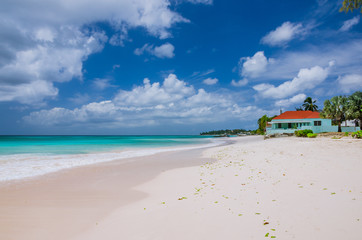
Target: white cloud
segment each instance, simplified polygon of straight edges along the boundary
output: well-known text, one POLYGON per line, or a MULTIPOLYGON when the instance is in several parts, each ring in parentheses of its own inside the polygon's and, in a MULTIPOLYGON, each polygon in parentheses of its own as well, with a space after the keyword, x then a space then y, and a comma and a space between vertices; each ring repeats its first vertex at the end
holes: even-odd
POLYGON ((323 68, 319 66, 315 66, 311 68, 306 68, 300 69, 298 75, 290 81, 287 81, 276 87, 276 86, 269 84, 258 84, 252 88, 257 91, 259 95, 265 98, 271 98, 276 99, 285 98, 302 91, 309 89, 313 89, 321 83, 327 78, 330 66, 334 63, 330 63, 329 67, 323 68))
POLYGON ((218 83, 218 79, 216 78, 208 78, 203 81, 203 83, 207 85, 214 85, 218 83))
POLYGON ((275 105, 279 107, 288 107, 295 104, 303 103, 307 96, 304 94, 299 94, 292 97, 292 98, 280 100, 275 102, 275 105))
POLYGON ((96 89, 101 91, 108 88, 115 87, 117 86, 111 84, 110 82, 111 80, 106 78, 104 79, 97 78, 93 80, 92 86, 96 89))
POLYGON ((44 41, 53 42, 55 37, 56 37, 54 32, 51 29, 47 28, 41 28, 37 30, 36 29, 35 36, 36 40, 44 41))
POLYGON ((128 41, 128 29, 126 25, 121 25, 123 26, 117 27, 117 33, 116 33, 109 39, 109 43, 114 46, 124 46, 124 43, 127 39, 128 41))
POLYGON ((239 67, 241 75, 242 76, 246 77, 255 78, 259 76, 266 71, 267 66, 268 64, 273 62, 273 59, 267 59, 265 56, 263 51, 259 51, 255 53, 253 57, 242 57, 239 62, 239 67))
POLYGON ((209 122, 219 122, 232 119, 241 119, 247 117, 256 119, 264 111, 254 106, 241 106, 232 99, 228 93, 223 93, 207 92, 203 89, 194 90, 194 87, 179 79, 174 74, 170 74, 162 83, 158 82, 151 83, 149 79, 145 79, 143 85, 134 87, 131 91, 120 90, 114 99, 106 101, 90 103, 74 109, 59 108, 55 108, 33 112, 23 118, 27 123, 47 126, 62 125, 80 125, 89 124, 95 127, 99 127, 102 122, 107 123, 105 127, 112 128, 131 126, 144 126, 151 125, 174 126, 174 124, 189 124, 209 122))
POLYGON ((147 78, 143 80, 144 85, 135 87, 132 91, 128 91, 122 90, 117 94, 114 100, 117 104, 124 106, 152 106, 160 104, 168 104, 194 94, 195 90, 194 90, 193 86, 188 86, 186 82, 179 80, 175 74, 170 74, 164 81, 162 85, 158 82, 152 83, 147 78))
MULTIPOLYGON (((20 101, 24 103, 38 103, 48 97, 54 97, 58 92, 52 83, 69 81, 75 78, 82 79, 83 75, 83 63, 91 54, 101 51, 108 40, 110 44, 122 46, 127 39, 128 29, 142 27, 150 34, 161 39, 171 36, 170 29, 174 24, 189 21, 170 9, 170 2, 166 0, 111 0, 103 1, 91 0, 87 1, 39 0, 30 2, 24 1, 10 1, 6 0, 1 2, 0 15, 0 85, 2 89, 9 88, 11 92, 4 91, 0 101, 20 101), (91 30, 89 26, 98 22, 104 22, 109 24, 116 33, 109 38, 102 30, 91 30), (44 86, 48 86, 48 91, 39 90, 35 87, 40 83, 44 86), (21 89, 28 89, 33 88, 33 94, 23 94, 21 89)), ((170 58, 174 56, 174 47, 169 43, 153 49, 154 55, 163 58, 170 58)))
POLYGON ((270 32, 265 36, 262 38, 261 42, 268 45, 273 46, 281 46, 285 45, 293 39, 299 36, 305 35, 307 30, 303 27, 301 23, 293 23, 286 21, 288 22, 285 22, 274 30, 270 32))
POLYGON ((145 44, 144 46, 140 48, 136 48, 134 51, 134 54, 138 56, 142 55, 143 54, 147 51, 148 52, 152 50, 152 46, 148 45, 150 44, 145 44))
POLYGON ((42 105, 42 100, 45 98, 52 98, 56 97, 58 93, 58 89, 55 88, 52 83, 45 81, 40 80, 36 80, 28 83, 23 83, 15 85, 0 84, 0 101, 17 101, 24 104, 31 104, 42 105))
POLYGON ((153 52, 156 57, 163 58, 172 58, 176 55, 174 53, 174 49, 175 49, 173 45, 169 43, 166 43, 162 45, 154 48, 153 52))
POLYGON ((349 93, 362 89, 362 75, 354 74, 348 74, 350 75, 346 75, 338 77, 337 81, 339 85, 339 89, 340 89, 345 93, 349 93))
POLYGON ((145 53, 146 52, 159 58, 172 58, 176 55, 174 53, 174 49, 175 49, 173 45, 169 43, 166 43, 160 46, 156 46, 156 47, 152 45, 146 44, 141 48, 137 48, 134 50, 134 54, 139 56, 145 53))
POLYGON ((273 61, 266 65, 265 74, 261 74, 257 80, 286 80, 291 79, 296 76, 301 68, 310 68, 317 65, 319 66, 323 66, 327 64, 331 61, 335 61, 335 66, 331 69, 330 74, 331 77, 337 77, 339 76, 353 73, 362 75, 362 70, 360 63, 362 60, 362 39, 353 39, 342 43, 327 43, 319 46, 307 45, 309 46, 296 51, 282 51, 275 55, 271 56, 273 61))
POLYGON ((92 53, 99 51, 103 48, 103 44, 107 37, 102 33, 90 33, 86 35, 73 29, 65 28, 58 34, 57 38, 53 38, 47 33, 43 33, 41 42, 37 42, 33 47, 22 50, 16 51, 15 50, 13 60, 6 63, 0 67, 0 86, 4 89, 12 89, 12 91, 3 92, 3 95, 0 101, 17 101, 27 104, 37 104, 45 98, 57 96, 58 90, 53 86, 53 82, 64 82, 69 81, 74 78, 82 78, 83 61, 92 53), (31 88, 32 94, 25 93, 25 90, 31 88), (52 43, 50 44, 43 43, 45 40, 52 43), (46 87, 49 91, 44 91, 46 87), (43 87, 38 88, 39 84, 43 87))
POLYGON ((340 31, 346 31, 350 30, 353 26, 358 24, 360 20, 360 16, 359 15, 354 17, 353 18, 346 21, 345 20, 341 28, 340 27, 340 31))
POLYGON ((245 79, 242 79, 238 81, 232 80, 231 85, 235 87, 240 87, 244 86, 248 84, 248 79, 244 78, 245 79))

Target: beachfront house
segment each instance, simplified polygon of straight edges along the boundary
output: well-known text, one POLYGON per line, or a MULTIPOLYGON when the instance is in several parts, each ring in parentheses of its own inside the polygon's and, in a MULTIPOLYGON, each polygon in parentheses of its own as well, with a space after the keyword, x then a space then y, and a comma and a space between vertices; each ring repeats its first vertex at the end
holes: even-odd
MULTIPOLYGON (((273 134, 294 133, 297 130, 301 130, 308 129, 313 130, 314 133, 329 132, 338 132, 338 126, 332 126, 332 122, 331 119, 322 119, 319 112, 305 111, 286 111, 273 119, 267 126, 266 130, 266 134, 270 135, 273 134)), ((361 129, 358 127, 342 127, 342 132, 353 132, 361 129)))

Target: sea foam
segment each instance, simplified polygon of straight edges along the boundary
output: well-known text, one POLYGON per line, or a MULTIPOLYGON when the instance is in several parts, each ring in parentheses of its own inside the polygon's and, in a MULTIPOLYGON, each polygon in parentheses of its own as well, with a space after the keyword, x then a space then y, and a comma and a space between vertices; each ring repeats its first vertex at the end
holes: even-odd
POLYGON ((13 180, 19 180, 43 175, 65 169, 110 161, 131 159, 137 157, 152 155, 158 153, 173 151, 187 150, 210 147, 220 145, 225 143, 225 140, 219 139, 212 139, 210 143, 190 146, 161 148, 137 148, 130 150, 115 152, 106 152, 82 154, 65 154, 61 155, 41 154, 24 154, 0 155, 0 180, 1 182, 13 180))

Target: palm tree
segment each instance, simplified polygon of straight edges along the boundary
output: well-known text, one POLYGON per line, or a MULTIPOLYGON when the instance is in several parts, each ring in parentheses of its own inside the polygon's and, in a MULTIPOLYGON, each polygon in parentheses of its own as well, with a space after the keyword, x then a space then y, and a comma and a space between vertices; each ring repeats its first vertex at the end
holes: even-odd
POLYGON ((361 128, 362 130, 362 92, 360 91, 358 91, 349 96, 347 106, 346 115, 347 119, 352 120, 358 119, 359 121, 359 125, 361 128))
POLYGON ((344 96, 335 96, 330 99, 325 101, 323 110, 320 117, 334 119, 338 124, 338 132, 341 132, 341 124, 344 118, 345 118, 345 114, 347 109, 347 98, 344 96))
POLYGON ((302 106, 304 109, 304 111, 318 111, 318 106, 314 103, 316 103, 316 100, 313 101, 311 97, 307 97, 304 101, 304 104, 302 106))

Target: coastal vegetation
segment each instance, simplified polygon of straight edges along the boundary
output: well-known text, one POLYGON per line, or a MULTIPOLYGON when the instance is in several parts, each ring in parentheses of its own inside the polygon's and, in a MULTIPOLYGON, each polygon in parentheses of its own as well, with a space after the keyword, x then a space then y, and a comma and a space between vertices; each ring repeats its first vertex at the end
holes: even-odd
POLYGON ((325 101, 323 110, 321 113, 321 117, 333 119, 337 124, 338 126, 338 132, 341 132, 341 125, 342 121, 346 119, 345 116, 346 111, 347 107, 347 98, 344 96, 335 96, 330 99, 325 101))
POLYGON ((271 121, 272 119, 276 117, 276 115, 272 117, 267 117, 269 116, 266 115, 262 116, 262 117, 258 119, 258 126, 259 126, 257 130, 256 129, 256 133, 260 135, 264 135, 265 134, 265 130, 267 123, 271 121))
POLYGON ((202 135, 230 135, 247 134, 255 134, 256 131, 254 130, 236 129, 232 130, 226 129, 224 130, 214 130, 206 132, 203 132, 199 134, 202 135))
POLYGON ((321 113, 321 117, 325 118, 329 118, 333 120, 338 126, 338 132, 341 132, 341 127, 342 121, 350 120, 354 120, 356 123, 359 122, 359 126, 362 127, 362 91, 357 91, 351 95, 347 97, 348 96, 337 96, 333 97, 329 100, 325 100, 323 109, 321 113))
POLYGON ((304 101, 303 105, 301 107, 297 107, 296 110, 297 111, 318 111, 318 106, 316 105, 316 101, 318 100, 314 100, 310 97, 307 97, 304 101))
POLYGON ((317 134, 312 133, 308 133, 307 136, 309 138, 316 138, 317 136, 317 134))
POLYGON ((362 137, 362 130, 360 130, 352 133, 352 137, 361 139, 362 137))
POLYGON ((358 119, 360 124, 361 130, 362 128, 362 93, 361 91, 357 91, 348 97, 348 103, 346 113, 348 121, 349 120, 358 119))
POLYGON ((295 131, 294 134, 298 137, 309 137, 308 134, 313 134, 313 131, 309 129, 307 129, 303 130, 295 131))
POLYGON ((311 97, 307 97, 304 101, 304 104, 302 106, 304 109, 304 111, 318 111, 318 106, 314 103, 316 103, 316 100, 313 101, 311 97))

